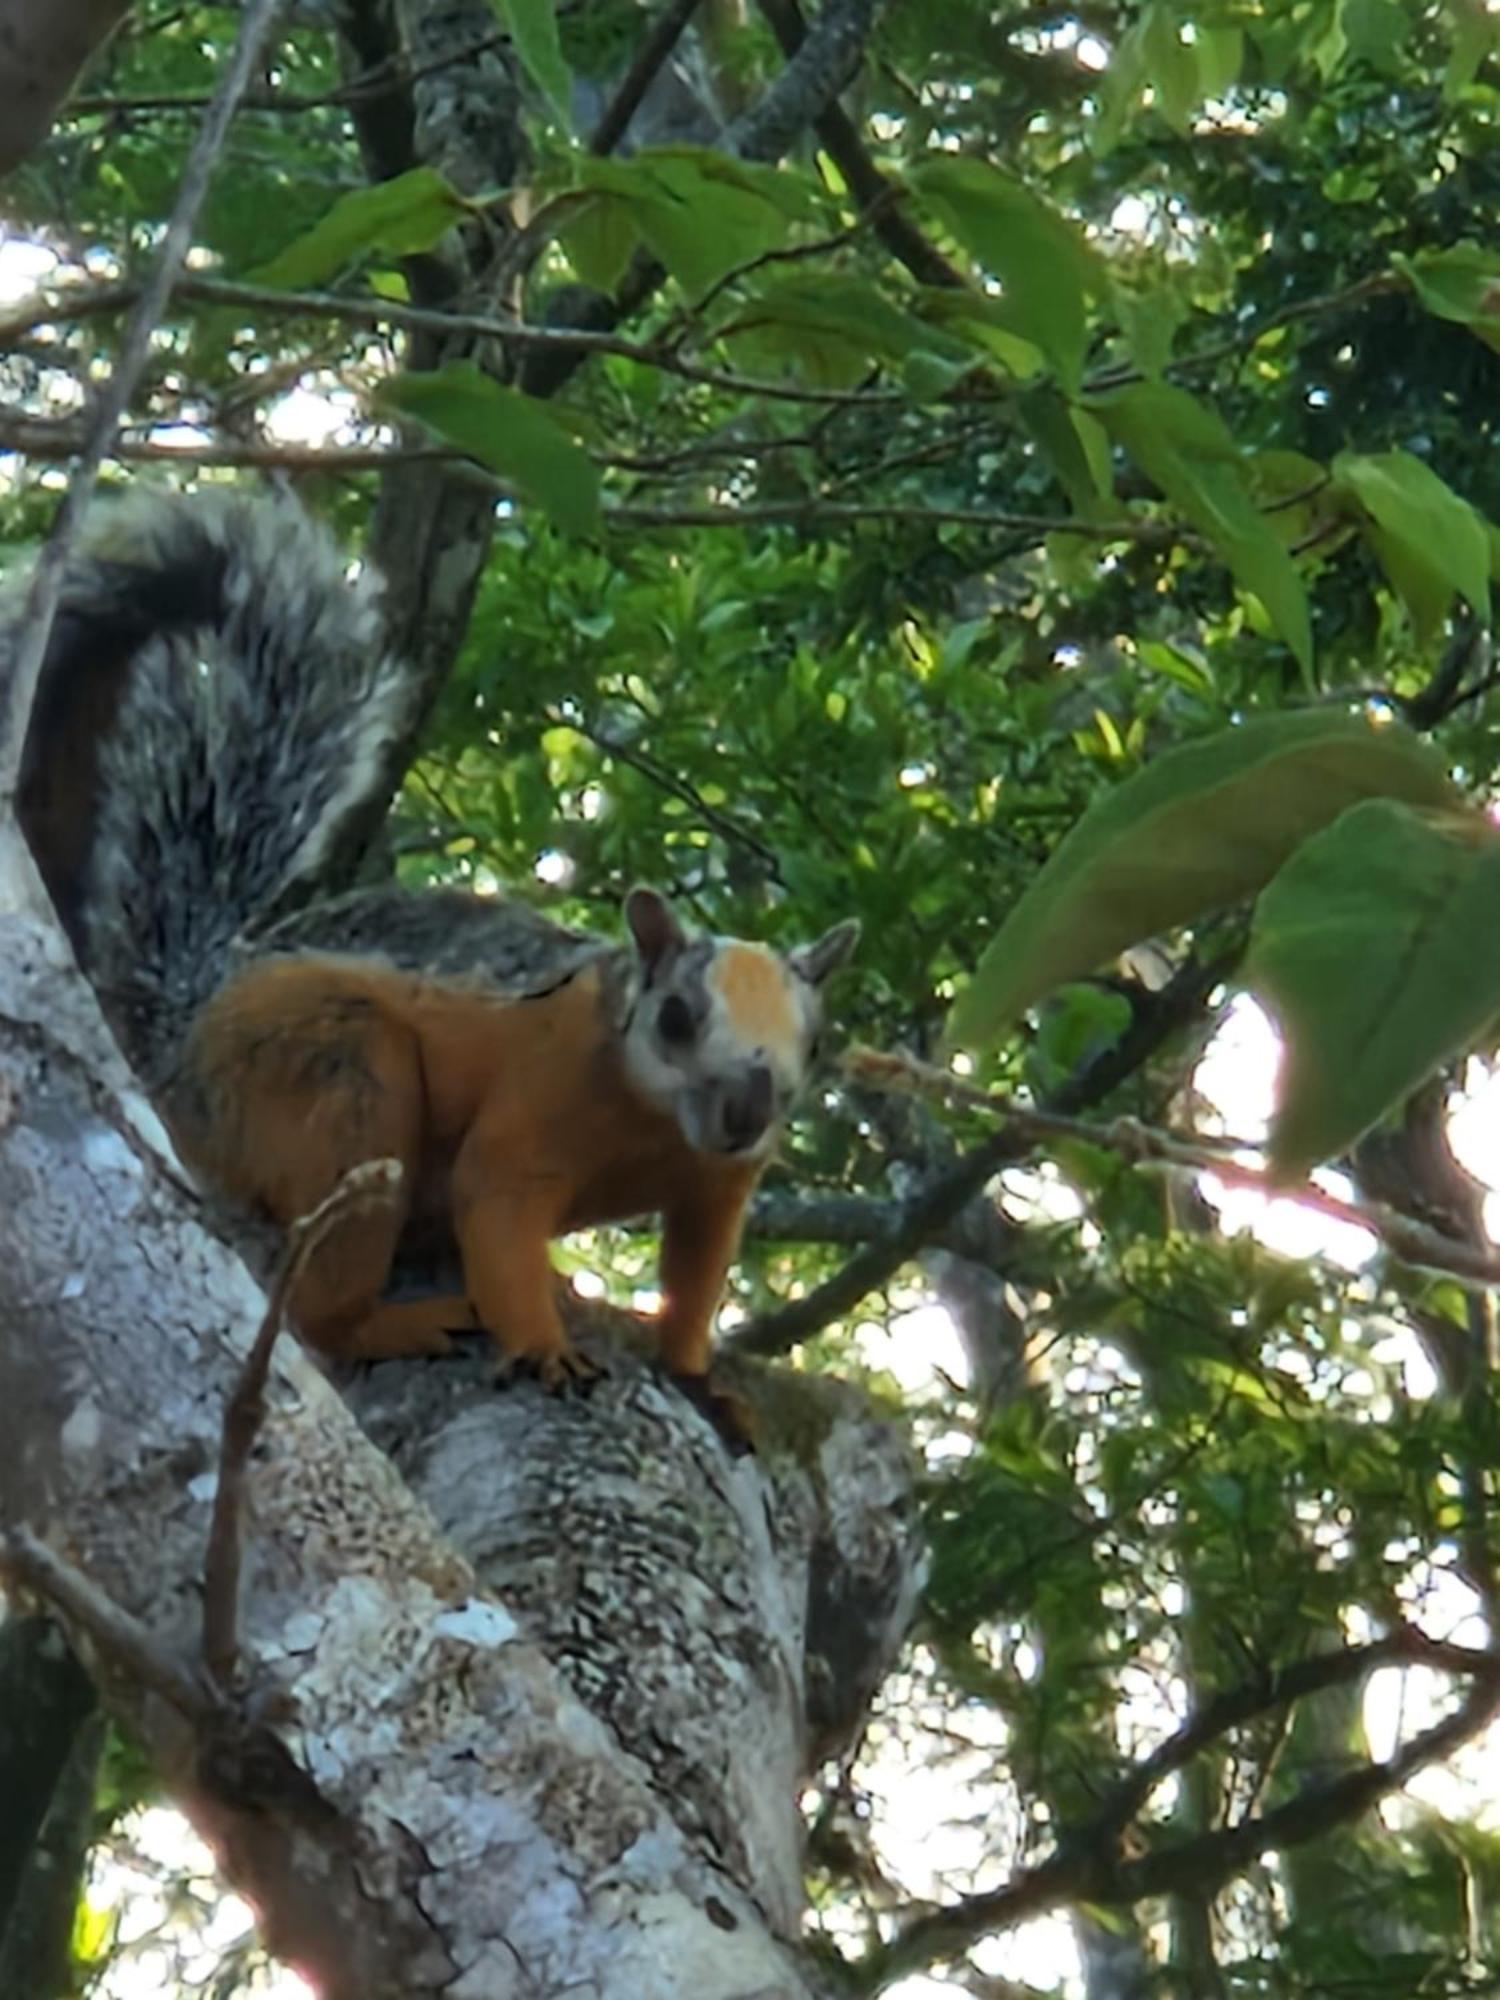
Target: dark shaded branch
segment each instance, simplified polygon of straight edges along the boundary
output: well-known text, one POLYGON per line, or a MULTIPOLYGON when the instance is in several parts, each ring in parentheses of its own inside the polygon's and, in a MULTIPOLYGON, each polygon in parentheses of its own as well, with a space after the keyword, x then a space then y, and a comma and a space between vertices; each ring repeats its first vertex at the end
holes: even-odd
MULTIPOLYGON (((815 131, 860 207, 869 213, 876 234, 893 256, 919 283, 948 288, 963 287, 963 277, 899 208, 899 190, 876 168, 853 122, 836 102, 830 102, 815 121, 815 131)), ((761 10, 787 57, 793 57, 802 47, 807 31, 796 0, 760 0, 761 10)))
POLYGON ((615 95, 601 117, 588 145, 590 152, 600 157, 611 153, 625 133, 651 85, 685 29, 701 0, 671 0, 641 45, 615 95))
MULTIPOLYGON (((854 1254, 839 1272, 798 1301, 750 1322, 730 1342, 736 1349, 764 1355, 782 1354, 841 1317, 890 1280, 985 1188, 998 1171, 1026 1157, 1031 1141, 1003 1129, 971 1148, 902 1207, 900 1224, 883 1239, 854 1254)), ((1160 992, 1142 1001, 1131 1024, 1119 1042, 1048 1098, 1045 1109, 1065 1115, 1100 1103, 1197 1012, 1212 989, 1225 978, 1229 963, 1221 958, 1206 965, 1191 962, 1160 992)))
POLYGON ((48 6, 35 5, 33 0, 0 0, 0 103, 6 107, 0 126, 0 176, 18 166, 46 137, 71 84, 92 53, 100 47, 128 9, 128 0, 55 0, 48 6))
POLYGON ((974 1941, 1065 1903, 1081 1901, 1114 1908, 1177 1894, 1209 1895, 1263 1853, 1298 1847, 1358 1818, 1426 1766, 1449 1756, 1490 1722, 1500 1706, 1500 1655, 1442 1644, 1404 1628, 1372 1644, 1314 1657, 1216 1699, 1134 1770, 1096 1816, 1062 1836, 1057 1853, 995 1891, 965 1898, 913 1921, 887 1948, 867 1961, 861 1983, 867 1991, 881 1989, 907 1974, 962 1954, 974 1941), (1162 1847, 1138 1860, 1120 1859, 1119 1836, 1157 1785, 1224 1732, 1256 1716, 1363 1676, 1377 1666, 1418 1662, 1474 1677, 1472 1687, 1451 1715, 1413 1738, 1389 1759, 1369 1762, 1324 1784, 1309 1786, 1283 1805, 1218 1831, 1162 1847))
MULTIPOLYGON (((70 2000, 76 1992, 72 1947, 86 1861, 94 1830, 94 1802, 106 1728, 103 1715, 95 1710, 72 1735, 54 1784, 31 1800, 0 1790, 8 1811, 13 1800, 24 1814, 32 1804, 46 1807, 8 1920, 0 1915, 0 1992, 33 2000, 70 2000)), ((23 1713, 22 1728, 31 1719, 23 1713)))
POLYGON ((8 1937, 27 1878, 28 1865, 44 1820, 81 1730, 97 1708, 92 1683, 56 1625, 49 1618, 12 1611, 0 1628, 0 1941, 8 1937))

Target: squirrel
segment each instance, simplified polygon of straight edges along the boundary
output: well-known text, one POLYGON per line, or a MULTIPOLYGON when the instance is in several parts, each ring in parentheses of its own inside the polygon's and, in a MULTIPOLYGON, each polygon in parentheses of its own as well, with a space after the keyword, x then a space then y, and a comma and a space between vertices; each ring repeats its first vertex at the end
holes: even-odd
MULTIPOLYGON (((556 1301, 549 1242, 575 1228, 646 1214, 662 1216, 660 1354, 666 1369, 705 1396, 715 1317, 749 1200, 815 1055, 823 982, 850 956, 859 927, 850 920, 785 955, 759 943, 692 934, 656 890, 638 887, 625 898, 625 946, 559 926, 517 902, 451 890, 358 889, 317 904, 308 900, 395 786, 400 744, 417 720, 416 676, 383 650, 377 579, 349 576, 336 544, 289 499, 206 494, 128 501, 70 563, 26 741, 17 802, 22 826, 79 960, 188 1166, 215 1192, 286 1227, 313 1210, 355 1164, 391 1156, 403 1171, 393 1203, 350 1212, 312 1252, 291 1289, 289 1314, 303 1342, 334 1359, 445 1353, 455 1332, 482 1328, 498 1347, 501 1374, 523 1369, 556 1389, 597 1371, 569 1342, 556 1301), (435 1229, 457 1241, 464 1294, 392 1300, 388 1285, 401 1243, 435 1229)), ((0 685, 17 642, 15 611, 0 614, 0 685)))

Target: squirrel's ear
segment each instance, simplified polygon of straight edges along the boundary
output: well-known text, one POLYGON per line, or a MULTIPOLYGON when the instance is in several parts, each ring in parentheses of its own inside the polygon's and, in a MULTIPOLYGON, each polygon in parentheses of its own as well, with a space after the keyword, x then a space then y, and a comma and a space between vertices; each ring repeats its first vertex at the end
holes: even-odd
POLYGON ((858 919, 849 919, 833 927, 813 943, 796 948, 788 954, 789 962, 795 972, 814 986, 819 986, 849 959, 857 943, 861 928, 858 919))
POLYGON ((669 902, 657 890, 644 886, 636 886, 626 895, 624 913, 643 968, 649 981, 657 969, 685 946, 688 938, 669 902))

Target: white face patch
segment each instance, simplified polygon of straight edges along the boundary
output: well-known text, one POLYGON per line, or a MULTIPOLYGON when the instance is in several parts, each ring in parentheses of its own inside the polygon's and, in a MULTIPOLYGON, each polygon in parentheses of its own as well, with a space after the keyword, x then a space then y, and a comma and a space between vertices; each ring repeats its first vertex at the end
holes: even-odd
POLYGON ((649 1102, 675 1119, 691 1146, 707 1154, 758 1162, 773 1152, 785 1114, 804 1081, 819 1012, 816 989, 771 948, 738 940, 696 940, 659 968, 638 996, 626 1038, 625 1059, 633 1084, 649 1102))

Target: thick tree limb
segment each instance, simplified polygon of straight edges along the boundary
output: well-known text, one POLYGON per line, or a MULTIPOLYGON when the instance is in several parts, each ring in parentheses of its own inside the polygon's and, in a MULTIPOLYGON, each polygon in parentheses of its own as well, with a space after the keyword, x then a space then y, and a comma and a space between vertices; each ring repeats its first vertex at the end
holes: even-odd
POLYGON ((247 1551, 234 1702, 197 1669, 201 1571, 223 1412, 262 1305, 242 1269, 205 1232, 176 1179, 157 1168, 150 1117, 109 1053, 91 1003, 52 932, 9 913, 0 892, 0 1516, 13 1559, 59 1604, 106 1690, 262 1913, 270 1949, 305 1967, 333 2000, 508 2000, 587 1990, 604 2000, 674 1994, 812 1996, 817 1983, 787 1941, 800 1909, 800 1834, 793 1799, 810 1760, 849 1733, 909 1614, 917 1569, 904 1442, 845 1392, 790 1388, 804 1445, 733 1464, 696 1409, 626 1355, 587 1404, 485 1389, 486 1365, 386 1367, 369 1378, 370 1417, 475 1554, 492 1596, 298 1348, 283 1346, 272 1364, 269 1420, 245 1474, 247 1551))

